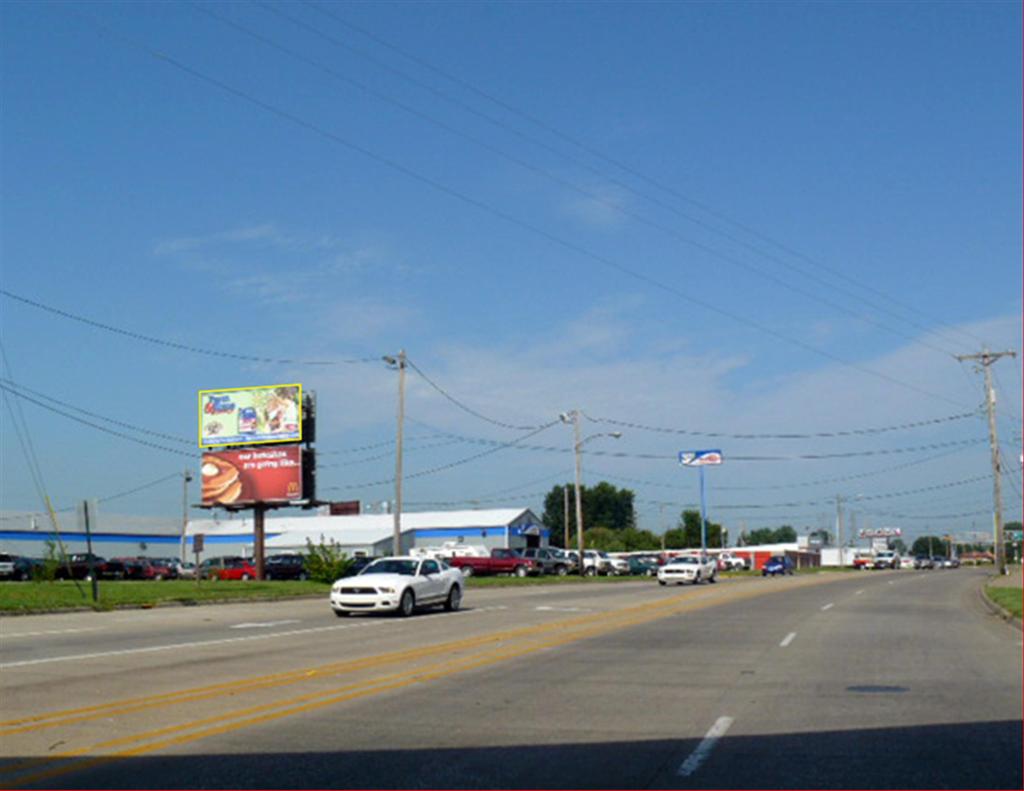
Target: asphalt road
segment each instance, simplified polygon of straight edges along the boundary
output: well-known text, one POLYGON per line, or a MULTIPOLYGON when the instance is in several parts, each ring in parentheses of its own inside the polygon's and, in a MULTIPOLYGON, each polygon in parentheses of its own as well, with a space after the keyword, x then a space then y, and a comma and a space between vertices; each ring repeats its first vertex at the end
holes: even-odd
POLYGON ((646 787, 1017 788, 1022 787, 1022 644, 1020 632, 984 610, 977 596, 984 572, 964 568, 956 571, 902 571, 723 581, 713 586, 660 588, 654 583, 472 590, 461 613, 425 613, 406 620, 383 617, 335 618, 324 601, 306 601, 2 619, 0 626, 0 784, 23 787, 614 788, 646 787))

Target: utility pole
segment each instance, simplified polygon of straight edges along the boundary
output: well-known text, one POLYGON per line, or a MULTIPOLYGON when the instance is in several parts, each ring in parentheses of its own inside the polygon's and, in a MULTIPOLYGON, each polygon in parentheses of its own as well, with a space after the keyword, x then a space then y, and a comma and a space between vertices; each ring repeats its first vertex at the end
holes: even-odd
MULTIPOLYGON (((581 576, 585 576, 586 568, 584 554, 584 545, 581 488, 581 445, 579 419, 579 410, 573 410, 570 414, 573 423, 574 433, 575 481, 575 503, 577 538, 577 547, 579 555, 579 570, 581 576)), ((597 566, 595 562, 595 575, 597 571, 597 566)))
POLYGON ((960 361, 971 360, 977 362, 984 376, 984 380, 993 478, 993 518, 995 561, 997 573, 1001 575, 1006 573, 1005 547, 1003 540, 1003 529, 1001 495, 1001 464, 995 418, 995 393, 992 384, 990 366, 1004 356, 1016 357, 1016 351, 989 352, 987 349, 978 354, 955 356, 960 361))
POLYGON ((399 376, 399 386, 397 416, 396 451, 395 494, 395 501, 393 511, 393 544, 392 551, 393 555, 401 555, 402 479, 404 411, 405 387, 406 354, 404 349, 399 351, 397 357, 386 356, 382 358, 386 364, 398 370, 399 376))
POLYGON ((569 549, 570 544, 569 533, 569 484, 564 484, 563 489, 563 545, 565 549, 569 549))
POLYGON ((838 552, 839 559, 838 564, 840 569, 844 567, 843 530, 842 497, 838 493, 836 496, 836 529, 838 552))

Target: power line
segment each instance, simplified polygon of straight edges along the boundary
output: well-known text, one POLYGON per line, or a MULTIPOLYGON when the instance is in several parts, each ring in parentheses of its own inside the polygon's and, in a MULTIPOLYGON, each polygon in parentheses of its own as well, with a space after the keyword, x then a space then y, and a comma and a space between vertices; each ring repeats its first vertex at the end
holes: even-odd
MULTIPOLYGON (((432 468, 404 475, 404 479, 411 479, 443 472, 493 454, 510 447, 514 447, 519 443, 559 423, 559 421, 553 421, 511 441, 499 444, 495 447, 462 459, 432 468)), ((343 486, 339 485, 324 487, 324 490, 353 489, 366 488, 395 483, 395 477, 376 481, 343 486)))
POLYGON ((135 437, 106 427, 79 417, 52 406, 18 391, 6 384, 0 382, 0 389, 20 399, 36 405, 44 409, 108 434, 133 442, 140 445, 181 456, 194 457, 193 453, 169 447, 135 437))
MULTIPOLYGON (((506 111, 525 119, 547 132, 687 204, 691 205, 750 236, 760 240, 815 268, 825 270, 837 278, 915 314, 940 327, 944 327, 976 340, 982 340, 966 330, 948 325, 872 286, 858 281, 841 270, 830 267, 729 217, 723 212, 713 208, 599 151, 537 117, 481 89, 469 81, 448 72, 309 0, 303 0, 305 5, 395 52, 424 68, 476 94, 506 111)), ((312 28, 261 2, 265 8, 402 77, 446 101, 511 133, 570 161, 630 192, 674 213, 710 231, 726 238, 838 291, 842 290, 799 267, 770 255, 730 234, 634 188, 628 184, 504 123, 437 89, 334 38, 320 29, 312 28)), ((928 332, 935 331, 866 301, 858 295, 858 300, 928 332)))
POLYGON ((0 383, 7 385, 12 388, 12 392, 21 391, 82 414, 97 419, 140 433, 156 437, 165 440, 194 447, 196 445, 196 441, 147 429, 122 421, 95 413, 44 394, 23 385, 19 385, 7 379, 0 377, 0 383))
POLYGON ((379 357, 370 357, 319 361, 283 358, 269 358, 208 349, 170 341, 101 322, 42 303, 0 288, 0 294, 10 299, 57 316, 134 340, 187 352, 209 356, 251 362, 291 365, 327 366, 339 364, 379 363, 379 357))
MULTIPOLYGON (((652 220, 606 199, 602 196, 476 137, 344 74, 323 63, 282 45, 273 40, 215 12, 206 6, 191 3, 196 10, 288 56, 317 69, 407 113, 447 131, 531 172, 624 216, 669 235, 681 242, 741 268, 755 273, 803 296, 821 302, 830 308, 948 356, 952 352, 883 324, 859 312, 792 284, 769 272, 681 234, 673 228, 652 220)), ((796 269, 805 277, 812 277, 827 287, 842 291, 832 284, 815 277, 784 261, 702 222, 655 198, 637 194, 707 229, 725 236, 747 248, 791 269, 796 269)), ((266 3, 258 3, 261 7, 290 21, 294 24, 389 70, 395 70, 368 55, 352 48, 330 35, 301 21, 266 3)), ((441 97, 503 128, 508 128, 486 115, 459 101, 438 92, 441 97)), ((427 90, 434 90, 399 70, 400 75, 427 90)), ((634 192, 628 185, 611 178, 612 182, 634 192)), ((525 136, 528 141, 539 143, 535 139, 525 136)), ((886 311, 876 305, 870 305, 879 310, 886 311)), ((551 150, 562 156, 556 148, 551 150)), ((605 178, 609 176, 596 172, 605 178)))
POLYGON ((410 359, 406 358, 407 365, 419 375, 426 383, 450 402, 463 411, 477 418, 493 425, 514 430, 527 431, 537 428, 537 426, 523 426, 511 424, 491 418, 475 410, 456 398, 436 383, 429 377, 410 359))
MULTIPOLYGON (((674 286, 561 237, 442 183, 388 157, 375 152, 317 124, 232 86, 148 45, 114 32, 92 18, 101 34, 117 39, 186 74, 297 126, 344 147, 454 199, 609 269, 686 301, 811 353, 867 375, 934 399, 961 406, 946 397, 830 353, 759 323, 745 316, 691 295, 674 286)), ((375 362, 377 358, 365 358, 356 362, 375 362)))
POLYGON ((645 425, 633 422, 585 415, 591 422, 608 424, 651 432, 736 439, 772 439, 787 440, 825 438, 835 438, 853 436, 878 434, 932 426, 978 416, 979 412, 973 411, 927 420, 882 427, 844 430, 829 432, 799 433, 733 433, 680 429, 645 425))
MULTIPOLYGON (((98 502, 107 502, 122 498, 147 490, 167 481, 173 479, 180 479, 181 472, 175 472, 149 482, 124 491, 98 498, 98 502)), ((0 516, 0 521, 8 521, 16 519, 23 519, 24 515, 13 515, 9 514, 0 516)), ((53 509, 58 513, 72 512, 76 506, 68 506, 63 508, 53 509)))

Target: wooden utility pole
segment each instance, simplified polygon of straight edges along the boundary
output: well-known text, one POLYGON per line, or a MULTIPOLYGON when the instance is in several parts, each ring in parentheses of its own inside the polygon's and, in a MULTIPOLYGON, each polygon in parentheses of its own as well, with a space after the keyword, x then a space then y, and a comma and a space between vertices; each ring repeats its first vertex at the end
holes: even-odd
POLYGON ((988 422, 993 480, 993 519, 995 562, 997 572, 1001 575, 1006 573, 1005 547, 1003 540, 1003 528, 1001 498, 1001 464, 995 417, 995 395, 992 383, 990 366, 1003 356, 1016 357, 1016 351, 991 352, 984 350, 978 354, 955 356, 960 361, 971 360, 977 362, 983 372, 988 422))
POLYGON ((563 544, 564 548, 568 550, 570 546, 569 519, 569 485, 566 483, 563 487, 563 525, 564 529, 563 544))

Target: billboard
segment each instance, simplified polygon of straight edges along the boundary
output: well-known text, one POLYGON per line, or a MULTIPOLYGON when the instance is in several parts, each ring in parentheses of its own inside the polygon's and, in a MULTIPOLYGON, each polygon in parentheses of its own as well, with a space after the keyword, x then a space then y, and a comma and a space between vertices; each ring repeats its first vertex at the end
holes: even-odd
POLYGON ((867 528, 859 530, 858 534, 860 538, 885 538, 898 537, 902 535, 902 530, 898 527, 883 527, 879 528, 867 528))
POLYGON ((684 466, 695 466, 718 465, 723 463, 722 451, 719 449, 705 449, 707 450, 680 451, 678 455, 679 463, 684 466))
POLYGON ((199 391, 199 446, 203 448, 293 442, 302 442, 302 384, 276 385, 199 391))
POLYGON ((242 506, 258 503, 295 501, 303 498, 302 449, 297 445, 277 448, 234 449, 203 453, 201 466, 202 505, 242 506))

